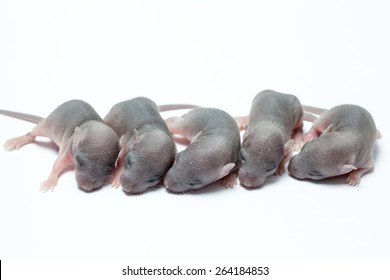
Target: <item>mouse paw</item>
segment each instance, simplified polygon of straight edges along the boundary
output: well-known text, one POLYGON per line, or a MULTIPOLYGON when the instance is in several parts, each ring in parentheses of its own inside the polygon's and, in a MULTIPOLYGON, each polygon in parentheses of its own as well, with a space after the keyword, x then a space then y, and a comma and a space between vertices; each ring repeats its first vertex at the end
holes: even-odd
POLYGON ((237 183, 237 175, 233 173, 231 173, 229 174, 223 178, 222 182, 222 186, 224 186, 226 188, 233 188, 237 183))
POLYGON ((40 191, 44 192, 51 191, 52 193, 53 189, 54 191, 55 185, 49 184, 48 181, 46 181, 42 183, 40 187, 40 191))
POLYGON ((361 175, 359 171, 357 170, 355 171, 350 172, 350 173, 347 178, 347 183, 351 186, 355 186, 360 183, 361 179, 361 175))
POLYGON ((27 144, 34 142, 34 137, 30 134, 32 133, 28 133, 28 134, 18 137, 7 140, 3 146, 5 150, 10 151, 16 150, 27 144))
POLYGON ((9 139, 11 140, 7 140, 3 146, 6 151, 11 151, 19 149, 22 146, 17 143, 19 142, 14 139, 9 139))
POLYGON ((40 191, 45 192, 50 191, 48 190, 53 191, 57 183, 57 180, 52 178, 50 178, 45 181, 41 183, 40 187, 40 191))
POLYGON ((116 189, 120 187, 121 185, 119 178, 116 178, 112 181, 111 186, 111 187, 116 189))
POLYGON ((285 173, 286 169, 283 163, 279 164, 279 165, 274 174, 274 175, 279 176, 283 175, 285 173))

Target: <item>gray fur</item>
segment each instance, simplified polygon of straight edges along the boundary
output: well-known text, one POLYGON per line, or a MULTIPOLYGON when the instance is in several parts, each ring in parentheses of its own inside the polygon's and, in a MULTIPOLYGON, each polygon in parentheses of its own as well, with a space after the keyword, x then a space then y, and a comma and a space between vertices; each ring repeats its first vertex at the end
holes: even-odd
POLYGON ((378 137, 378 133, 373 119, 369 112, 360 106, 352 105, 340 105, 322 113, 315 122, 305 138, 309 141, 303 147, 299 154, 293 157, 290 162, 288 169, 291 175, 300 179, 308 179, 317 180, 349 173, 347 180, 348 185, 355 185, 360 183, 361 176, 372 168, 374 163, 373 157, 373 153, 375 142, 378 137))
POLYGON ((249 116, 249 122, 244 136, 240 154, 241 166, 238 177, 242 185, 248 187, 257 187, 263 184, 267 177, 276 173, 280 174, 284 173, 285 158, 289 156, 291 148, 286 146, 288 142, 293 136, 293 132, 302 128, 302 107, 298 99, 293 95, 280 93, 270 90, 265 90, 256 95, 253 101, 249 116))
MULTIPOLYGON (((150 99, 143 97, 139 97, 115 104, 103 120, 116 131, 120 138, 121 151, 117 160, 118 170, 116 178, 113 184, 114 187, 121 185, 124 191, 128 193, 140 193, 144 191, 148 188, 157 185, 161 180, 174 161, 176 152, 176 146, 169 132, 166 124, 160 115, 158 106, 150 99)), ((173 105, 161 108, 163 109, 180 109, 173 105)), ((184 105, 186 109, 191 105, 184 105)))
POLYGON ((79 100, 72 100, 62 104, 57 108, 45 119, 31 115, 15 113, 6 115, 22 119, 26 119, 29 115, 29 121, 38 122, 37 126, 30 132, 23 136, 8 140, 4 145, 5 149, 11 151, 33 142, 37 136, 42 136, 50 138, 59 148, 59 154, 54 164, 53 169, 48 179, 41 184, 41 190, 46 191, 55 188, 59 175, 70 168, 75 168, 75 174, 77 182, 80 188, 87 191, 95 190, 107 183, 112 179, 112 175, 115 165, 115 160, 119 151, 117 135, 111 128, 104 124, 100 117, 90 105, 83 101, 79 100))
POLYGON ((164 183, 165 187, 171 191, 176 192, 184 192, 188 190, 201 188, 222 178, 226 179, 223 184, 230 187, 234 186, 236 178, 236 174, 238 166, 238 155, 240 148, 240 136, 238 127, 233 118, 228 114, 222 110, 211 108, 197 108, 182 116, 177 118, 170 118, 166 121, 171 133, 180 135, 191 141, 188 147, 177 155, 173 165, 166 175, 164 183))

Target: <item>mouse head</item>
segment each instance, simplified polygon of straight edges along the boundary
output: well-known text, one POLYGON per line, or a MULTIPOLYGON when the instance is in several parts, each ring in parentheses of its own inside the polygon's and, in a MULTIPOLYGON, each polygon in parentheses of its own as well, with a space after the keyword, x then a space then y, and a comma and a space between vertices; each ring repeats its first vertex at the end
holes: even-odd
POLYGON ((274 174, 277 169, 287 150, 285 146, 282 133, 277 129, 265 126, 266 127, 257 127, 245 133, 243 137, 243 141, 240 153, 240 157, 241 165, 238 176, 242 185, 246 187, 257 187, 263 184, 266 178, 271 175, 274 174))
POLYGON ((327 134, 323 135, 316 139, 306 143, 301 150, 299 154, 295 155, 290 161, 288 168, 290 174, 299 179, 305 179, 320 180, 325 178, 332 177, 348 173, 357 168, 352 165, 355 157, 353 151, 350 150, 353 146, 352 141, 349 137, 342 137, 347 139, 342 139, 339 137, 333 137, 336 135, 327 134))
POLYGON ((90 121, 76 128, 73 137, 72 149, 75 163, 75 174, 78 185, 82 190, 91 191, 99 188, 106 184, 110 183, 112 179, 116 159, 119 152, 118 137, 114 131, 108 126, 103 123, 95 121, 90 121))
POLYGON ((193 143, 183 151, 177 154, 173 165, 166 175, 164 182, 165 187, 172 192, 184 192, 193 189, 199 189, 224 177, 229 174, 231 170, 235 167, 235 163, 231 163, 223 164, 223 159, 221 162, 221 154, 226 154, 226 151, 218 151, 218 149, 214 149, 211 151, 208 149, 198 149, 196 143, 193 143))
POLYGON ((120 175, 120 180, 123 190, 128 193, 140 193, 151 187, 155 186, 162 181, 161 180, 171 166, 175 158, 176 151, 176 147, 172 138, 167 134, 160 130, 155 130, 146 132, 139 135, 135 129, 130 139, 130 140, 126 142, 124 135, 120 140, 121 152, 124 156, 119 156, 119 161, 121 159, 123 168, 120 175))

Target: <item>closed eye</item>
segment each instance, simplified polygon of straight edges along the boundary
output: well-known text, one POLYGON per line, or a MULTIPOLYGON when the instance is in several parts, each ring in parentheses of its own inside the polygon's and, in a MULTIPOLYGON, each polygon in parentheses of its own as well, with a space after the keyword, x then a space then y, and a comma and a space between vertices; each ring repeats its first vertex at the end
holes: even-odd
POLYGON ((321 172, 316 170, 309 172, 308 175, 314 177, 322 177, 323 176, 321 172))
POLYGON ((132 164, 132 160, 130 155, 127 155, 125 159, 125 164, 126 168, 130 168, 132 164))
POLYGON ((242 149, 239 154, 240 160, 244 162, 246 159, 246 157, 244 155, 242 149))
POLYGON ((81 168, 85 165, 85 161, 84 158, 82 158, 78 153, 75 157, 76 162, 79 168, 81 168))
POLYGON ((266 172, 270 172, 277 168, 277 164, 276 163, 270 167, 266 169, 266 172))
POLYGON ((188 184, 191 186, 195 186, 200 185, 203 183, 201 180, 197 179, 197 180, 192 181, 188 184))
POLYGON ((162 176, 155 176, 155 177, 147 181, 148 183, 152 183, 156 182, 160 180, 162 176))

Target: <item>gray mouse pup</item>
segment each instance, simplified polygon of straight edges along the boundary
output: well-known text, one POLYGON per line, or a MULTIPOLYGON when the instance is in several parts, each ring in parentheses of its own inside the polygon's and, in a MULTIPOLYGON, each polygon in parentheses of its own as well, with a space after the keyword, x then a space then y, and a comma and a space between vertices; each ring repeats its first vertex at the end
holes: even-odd
POLYGON ((79 100, 72 100, 62 104, 57 108, 45 119, 35 116, 2 110, 0 110, 1 114, 29 121, 37 124, 32 131, 25 135, 8 140, 4 145, 5 150, 11 151, 33 142, 37 136, 42 136, 50 138, 59 148, 59 153, 48 179, 41 184, 41 191, 53 190, 57 183, 59 176, 68 169, 75 168, 75 174, 78 185, 82 190, 91 191, 101 187, 111 181, 113 172, 115 167, 115 161, 119 152, 118 138, 113 129, 106 125, 92 107, 86 102, 79 100))
POLYGON ((228 187, 233 187, 236 181, 236 174, 239 162, 238 157, 240 146, 240 135, 238 127, 233 117, 221 110, 212 108, 196 108, 181 117, 173 117, 166 120, 170 132, 184 137, 190 141, 189 147, 177 154, 173 165, 168 171, 165 177, 164 184, 167 189, 173 192, 183 192, 194 189, 199 189, 224 177, 222 184, 228 187))
POLYGON ((306 142, 300 152, 292 158, 289 164, 288 169, 291 175, 299 179, 308 179, 317 180, 349 173, 347 179, 347 183, 352 186, 360 184, 361 176, 373 168, 374 163, 373 152, 376 139, 380 138, 380 134, 377 130, 373 119, 369 112, 360 106, 352 105, 340 105, 326 111, 319 116, 308 133, 305 137, 306 142))
POLYGON ((247 122, 246 131, 243 136, 243 140, 240 155, 241 166, 239 172, 238 177, 242 185, 246 187, 257 187, 261 185, 265 182, 266 178, 274 174, 280 175, 285 172, 285 164, 291 156, 294 144, 292 137, 296 137, 301 135, 303 123, 303 110, 298 98, 293 95, 280 93, 270 90, 265 90, 256 95, 253 101, 249 116, 239 119, 241 129, 247 122))
POLYGON ((158 184, 171 166, 175 158, 176 152, 176 146, 165 122, 159 112, 176 109, 184 109, 198 107, 193 105, 166 105, 158 106, 151 100, 145 97, 139 97, 115 104, 104 119, 105 123, 112 127, 120 138, 119 142, 120 146, 120 151, 117 161, 117 170, 115 178, 112 184, 113 188, 122 185, 123 190, 127 193, 139 193, 144 192, 147 188, 155 186, 158 184))

